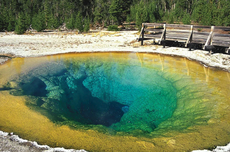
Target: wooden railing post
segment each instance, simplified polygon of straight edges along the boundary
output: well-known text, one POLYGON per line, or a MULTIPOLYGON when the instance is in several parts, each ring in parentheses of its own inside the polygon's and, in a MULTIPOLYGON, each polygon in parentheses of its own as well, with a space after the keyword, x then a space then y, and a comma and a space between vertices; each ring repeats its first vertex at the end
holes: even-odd
POLYGON ((203 49, 205 50, 207 47, 207 46, 212 45, 213 36, 214 32, 214 28, 216 27, 212 26, 211 27, 211 31, 209 35, 207 40, 203 49))
MULTIPOLYGON (((191 43, 193 36, 193 25, 191 25, 191 29, 190 34, 186 42, 185 47, 187 47, 188 43, 191 43)), ((191 45, 190 48, 191 50, 191 45)))
POLYGON ((137 38, 138 43, 140 41, 141 41, 141 45, 143 45, 144 37, 144 23, 142 23, 142 26, 141 31, 139 37, 140 38, 137 38))
MULTIPOLYGON (((153 45, 157 44, 155 42, 155 38, 153 38, 153 45)), ((155 29, 156 28, 155 24, 153 28, 155 29)), ((155 33, 155 32, 154 31, 154 33, 155 33)))
POLYGON ((142 27, 141 34, 142 36, 141 45, 143 45, 144 37, 144 23, 142 23, 142 27))
POLYGON ((226 53, 230 55, 230 47, 228 48, 226 53))
POLYGON ((164 28, 161 36, 160 42, 162 45, 162 39, 163 41, 163 48, 165 48, 165 44, 166 36, 166 24, 164 24, 164 28))

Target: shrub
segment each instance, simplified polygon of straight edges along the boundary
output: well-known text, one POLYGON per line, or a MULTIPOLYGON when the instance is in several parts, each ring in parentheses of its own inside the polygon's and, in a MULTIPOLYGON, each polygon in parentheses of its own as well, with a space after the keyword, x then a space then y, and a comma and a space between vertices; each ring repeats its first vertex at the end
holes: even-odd
POLYGON ((198 28, 197 31, 200 32, 203 30, 200 28, 198 28))
POLYGON ((109 25, 108 27, 108 31, 119 31, 118 25, 109 25))

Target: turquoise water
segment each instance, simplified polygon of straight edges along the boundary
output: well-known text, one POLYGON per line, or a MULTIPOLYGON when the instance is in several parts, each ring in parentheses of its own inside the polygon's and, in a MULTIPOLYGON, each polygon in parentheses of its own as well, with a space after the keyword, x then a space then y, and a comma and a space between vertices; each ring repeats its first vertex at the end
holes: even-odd
POLYGON ((80 54, 67 54, 52 56, 32 58, 16 58, 0 66, 0 130, 17 133, 22 138, 55 147, 61 147, 79 149, 85 149, 89 151, 183 151, 190 151, 196 149, 212 148, 218 145, 224 145, 230 142, 230 118, 230 96, 229 92, 230 80, 230 73, 201 65, 196 62, 183 58, 144 53, 82 53, 80 54))
POLYGON ((153 69, 137 65, 131 60, 125 64, 119 64, 117 61, 105 62, 92 57, 82 61, 78 58, 73 58, 66 60, 61 60, 47 63, 32 70, 24 75, 20 75, 15 81, 18 83, 19 89, 12 91, 11 94, 21 96, 26 95, 28 96, 28 100, 27 104, 36 110, 41 111, 49 117, 52 121, 63 124, 74 124, 92 127, 92 125, 101 125, 115 131, 130 132, 138 130, 148 133, 152 132, 161 122, 171 117, 177 105, 177 91, 169 80, 158 74, 159 72, 153 69))

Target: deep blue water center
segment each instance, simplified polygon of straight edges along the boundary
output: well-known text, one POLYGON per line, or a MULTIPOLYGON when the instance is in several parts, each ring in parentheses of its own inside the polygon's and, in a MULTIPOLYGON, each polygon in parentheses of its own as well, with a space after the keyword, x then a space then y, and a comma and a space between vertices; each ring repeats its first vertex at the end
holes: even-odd
MULTIPOLYGON (((68 85, 65 81, 69 79, 67 75, 68 71, 61 71, 61 73, 56 74, 52 76, 52 80, 56 82, 55 84, 58 84, 58 87, 65 89, 63 93, 59 94, 60 98, 60 100, 51 99, 50 102, 55 103, 59 103, 61 100, 64 104, 59 105, 52 110, 54 111, 58 110, 56 108, 60 109, 61 108, 65 108, 68 117, 76 118, 77 121, 84 124, 93 124, 97 125, 100 124, 108 127, 115 123, 119 122, 124 113, 128 111, 127 106, 115 101, 107 103, 96 97, 93 97, 90 91, 83 85, 83 81, 87 77, 82 77, 74 80, 74 83, 68 85), (76 101, 79 105, 79 109, 74 109, 77 108, 71 104, 76 101), (76 87, 78 91, 75 91, 76 87)), ((19 83, 19 85, 23 94, 32 96, 37 97, 36 105, 41 106, 46 102, 42 98, 49 96, 47 88, 50 82, 47 82, 49 78, 45 78, 40 76, 40 78, 36 77, 31 77, 30 82, 25 83, 23 81, 19 83)), ((60 114, 66 114, 64 112, 60 114)), ((54 98, 56 97, 51 97, 54 98)))
POLYGON ((28 95, 27 105, 42 113, 55 122, 61 122, 64 124, 73 124, 79 126, 87 126, 101 125, 117 131, 128 132, 139 130, 146 132, 151 132, 163 121, 171 117, 176 107, 176 95, 177 91, 169 80, 165 79, 162 73, 153 69, 140 66, 135 63, 131 60, 125 64, 114 61, 106 62, 93 58, 89 58, 83 61, 78 58, 74 58, 66 60, 61 60, 44 64, 26 73, 21 75, 17 79, 13 80, 18 83, 18 90, 12 90, 11 93, 15 95, 28 95))

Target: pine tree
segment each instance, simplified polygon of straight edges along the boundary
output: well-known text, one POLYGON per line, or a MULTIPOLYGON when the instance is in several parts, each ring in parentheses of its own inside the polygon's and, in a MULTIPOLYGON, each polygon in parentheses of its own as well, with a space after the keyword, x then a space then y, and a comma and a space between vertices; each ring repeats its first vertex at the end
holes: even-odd
POLYGON ((229 13, 230 7, 230 1, 225 1, 225 4, 223 8, 224 12, 223 26, 230 26, 230 11, 229 13))
POLYGON ((136 14, 136 25, 140 32, 141 29, 141 26, 142 22, 141 21, 141 17, 139 11, 137 11, 136 14))
POLYGON ((51 14, 50 17, 50 21, 49 19, 48 26, 46 26, 50 29, 55 29, 59 27, 60 25, 58 18, 54 16, 51 14))
POLYGON ((129 13, 130 9, 129 9, 131 4, 131 0, 125 0, 127 1, 119 0, 112 0, 112 2, 110 6, 109 11, 110 14, 112 19, 120 25, 121 23, 125 21, 128 13, 129 13))
POLYGON ((174 15, 171 11, 171 13, 169 13, 168 20, 167 20, 169 24, 174 24, 174 15))
POLYGON ((58 18, 56 17, 52 14, 52 13, 48 15, 49 20, 48 20, 46 28, 51 29, 56 29, 60 26, 58 18))
POLYGON ((49 4, 48 0, 43 0, 44 4, 43 17, 44 17, 43 21, 44 20, 46 28, 48 25, 48 23, 50 19, 50 11, 49 4))
POLYGON ((213 23, 212 18, 213 18, 212 13, 213 9, 211 5, 206 4, 206 6, 205 4, 202 8, 201 16, 202 14, 201 23, 203 25, 212 25, 212 21, 213 23))
POLYGON ((96 0, 96 4, 95 11, 93 12, 95 17, 94 18, 94 22, 97 23, 102 24, 108 21, 109 19, 109 7, 108 0, 96 0))
POLYGON ((0 15, 0 31, 3 31, 4 29, 4 23, 5 25, 3 18, 1 14, 0 15))
POLYGON ((59 27, 60 25, 59 21, 57 17, 53 17, 52 24, 53 22, 53 28, 55 29, 59 27))
POLYGON ((217 6, 216 4, 216 8, 213 14, 214 15, 213 20, 214 18, 214 25, 223 26, 229 26, 230 24, 230 11, 229 13, 230 7, 230 1, 220 0, 219 0, 217 6))
POLYGON ((75 27, 76 28, 80 31, 78 32, 83 32, 84 30, 82 20, 83 20, 82 17, 81 13, 79 12, 76 18, 75 27))
POLYGON ((85 19, 84 24, 84 32, 88 32, 90 29, 90 22, 89 17, 85 19))
POLYGON ((14 22, 10 21, 7 28, 7 31, 13 31, 15 27, 14 22))
POLYGON ((198 6, 194 8, 193 12, 191 18, 192 16, 192 20, 198 23, 199 23, 201 18, 203 18, 201 16, 201 12, 202 8, 198 6))
POLYGON ((72 29, 72 31, 75 27, 73 26, 75 25, 74 20, 73 13, 71 16, 67 21, 66 26, 68 29, 72 29))
POLYGON ((41 12, 40 12, 35 16, 33 17, 32 22, 32 27, 39 32, 45 29, 46 25, 45 26, 44 14, 41 12))
POLYGON ((2 13, 0 13, 2 20, 1 24, 0 27, 1 25, 1 30, 7 30, 8 24, 9 24, 8 21, 8 15, 7 11, 8 13, 7 6, 6 8, 3 4, 1 8, 0 7, 1 11, 0 12, 2 13))
POLYGON ((68 21, 67 27, 73 30, 73 24, 74 24, 75 29, 77 24, 80 31, 84 30, 82 21, 83 21, 82 17, 75 17, 80 13, 84 18, 88 16, 90 20, 97 24, 105 25, 105 23, 109 24, 112 22, 116 24, 122 24, 125 20, 130 21, 136 21, 140 27, 140 22, 157 22, 166 21, 169 23, 173 23, 174 21, 181 22, 188 24, 190 20, 201 24, 206 25, 230 25, 230 0, 165 0, 115 0, 59 0, 55 1, 47 0, 0 0, 0 30, 14 30, 16 25, 16 19, 18 23, 18 15, 21 11, 25 16, 25 24, 27 28, 33 22, 32 28, 33 27, 39 31, 49 27, 51 29, 56 28, 61 24, 68 21), (80 18, 78 23, 74 23, 76 21, 72 19, 72 15, 74 19, 80 18), (139 17, 136 16, 138 12, 139 17))
POLYGON ((7 31, 13 31, 15 28, 15 18, 12 11, 9 11, 8 15, 9 13, 8 18, 8 22, 7 31))
POLYGON ((25 20, 23 12, 22 14, 21 12, 18 16, 18 18, 16 22, 15 33, 18 34, 24 34, 26 30, 25 24, 25 20))
POLYGON ((48 16, 49 20, 48 20, 46 28, 49 29, 53 29, 54 27, 53 26, 54 18, 52 14, 49 14, 48 16))
POLYGON ((131 18, 130 15, 127 15, 126 22, 130 23, 131 22, 131 18))
POLYGON ((157 11, 156 5, 154 1, 153 2, 149 2, 151 3, 147 5, 150 7, 148 7, 149 21, 152 22, 156 22, 157 20, 157 16, 160 16, 158 15, 159 13, 157 11))
POLYGON ((146 22, 144 23, 149 22, 149 16, 148 12, 147 7, 144 7, 142 17, 142 22, 146 22))
POLYGON ((25 15, 25 27, 28 29, 30 26, 32 21, 31 16, 29 13, 25 13, 24 17, 25 15))
POLYGON ((130 8, 130 19, 131 21, 135 21, 136 19, 136 12, 135 5, 132 5, 130 8))
POLYGON ((120 20, 122 9, 121 11, 121 7, 119 7, 119 0, 113 0, 111 6, 110 4, 109 12, 111 15, 111 19, 119 24, 121 23, 121 18, 120 20))
POLYGON ((185 13, 182 19, 183 24, 191 24, 190 16, 187 12, 186 15, 185 13))

